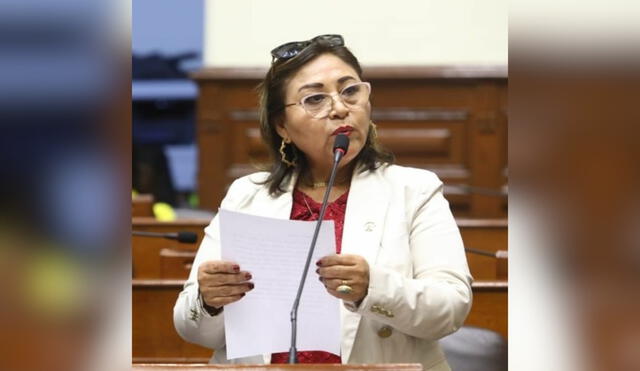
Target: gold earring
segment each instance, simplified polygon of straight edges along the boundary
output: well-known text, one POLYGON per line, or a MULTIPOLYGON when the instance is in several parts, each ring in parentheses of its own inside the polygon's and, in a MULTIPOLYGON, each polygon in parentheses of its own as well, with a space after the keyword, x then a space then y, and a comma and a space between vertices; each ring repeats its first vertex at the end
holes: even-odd
POLYGON ((285 149, 287 144, 291 142, 287 139, 282 139, 281 144, 279 151, 281 155, 281 161, 287 165, 287 167, 294 167, 296 166, 295 159, 294 157, 294 161, 289 161, 286 157, 285 149))

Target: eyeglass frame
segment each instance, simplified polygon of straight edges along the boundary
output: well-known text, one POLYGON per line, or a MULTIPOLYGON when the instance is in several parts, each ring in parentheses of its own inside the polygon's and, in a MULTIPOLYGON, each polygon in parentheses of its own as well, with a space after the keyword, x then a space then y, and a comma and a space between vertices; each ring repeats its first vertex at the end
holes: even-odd
POLYGON ((324 40, 329 42, 329 47, 344 46, 344 40, 342 36, 338 34, 324 34, 305 41, 296 41, 283 44, 271 50, 272 62, 273 63, 278 60, 282 60, 294 58, 296 56, 311 44, 320 40, 324 40), (286 51, 282 49, 290 45, 292 49, 286 51), (292 48, 297 46, 297 50, 292 48))
POLYGON ((306 113, 310 116, 317 119, 328 117, 336 101, 335 96, 339 97, 340 101, 344 106, 348 108, 353 106, 353 105, 345 103, 341 96, 342 92, 348 88, 357 85, 362 85, 367 86, 370 98, 371 92, 371 83, 367 82, 360 81, 346 86, 339 91, 340 92, 332 93, 318 92, 306 95, 301 98, 298 102, 286 104, 283 107, 283 109, 291 106, 297 105, 301 106, 306 113), (331 109, 327 113, 327 115, 320 117, 316 117, 311 114, 305 107, 303 101, 307 98, 318 94, 322 94, 331 97, 331 109))

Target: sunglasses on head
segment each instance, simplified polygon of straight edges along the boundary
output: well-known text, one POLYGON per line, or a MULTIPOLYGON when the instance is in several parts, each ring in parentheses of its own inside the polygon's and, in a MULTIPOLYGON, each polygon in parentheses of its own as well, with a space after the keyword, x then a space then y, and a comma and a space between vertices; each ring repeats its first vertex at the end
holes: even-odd
POLYGON ((340 46, 344 46, 344 41, 341 35, 333 34, 327 34, 318 36, 306 41, 298 41, 285 43, 275 48, 271 51, 272 58, 272 63, 277 60, 293 58, 308 46, 315 42, 322 42, 331 47, 340 46))

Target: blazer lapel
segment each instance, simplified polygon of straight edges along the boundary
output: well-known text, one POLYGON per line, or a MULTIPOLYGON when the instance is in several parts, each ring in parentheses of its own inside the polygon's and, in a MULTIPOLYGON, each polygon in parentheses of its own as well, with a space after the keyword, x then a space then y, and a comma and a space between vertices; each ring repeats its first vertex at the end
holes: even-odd
MULTIPOLYGON (((370 266, 375 264, 380 247, 385 219, 390 200, 390 188, 382 176, 380 171, 367 172, 354 174, 351 184, 346 210, 341 253, 359 255, 365 258, 370 266)), ((360 315, 342 308, 341 312, 342 330, 342 352, 343 364, 348 362, 360 319, 360 315)))

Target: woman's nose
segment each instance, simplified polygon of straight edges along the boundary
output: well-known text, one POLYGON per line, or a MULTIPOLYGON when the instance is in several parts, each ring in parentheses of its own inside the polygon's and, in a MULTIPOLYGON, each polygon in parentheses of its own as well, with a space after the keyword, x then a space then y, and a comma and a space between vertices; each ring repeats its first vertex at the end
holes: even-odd
POLYGON ((330 118, 344 118, 348 112, 349 110, 342 100, 339 95, 337 96, 333 96, 332 99, 332 106, 329 115, 330 118))

